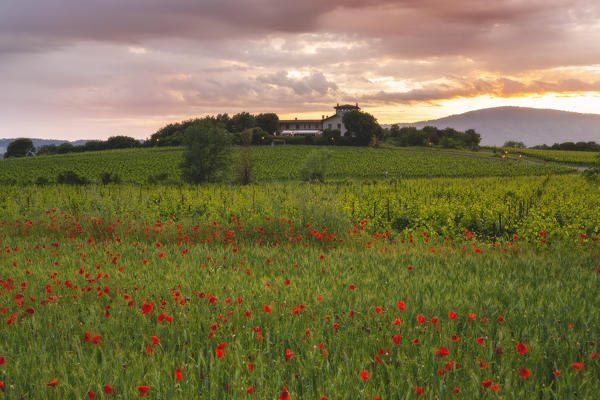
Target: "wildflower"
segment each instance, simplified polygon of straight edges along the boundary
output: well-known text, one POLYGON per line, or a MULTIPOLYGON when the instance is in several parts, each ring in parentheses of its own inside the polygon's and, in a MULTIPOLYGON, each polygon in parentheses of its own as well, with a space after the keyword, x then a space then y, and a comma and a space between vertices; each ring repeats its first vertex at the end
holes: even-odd
POLYGON ((364 380, 366 381, 369 377, 368 371, 364 370, 360 372, 360 377, 364 380))
POLYGON ((528 349, 527 346, 522 343, 518 343, 515 347, 518 353, 523 354, 527 353, 528 349))
POLYGON ((530 375, 530 371, 526 368, 521 368, 519 371, 519 375, 523 378, 528 378, 530 375))

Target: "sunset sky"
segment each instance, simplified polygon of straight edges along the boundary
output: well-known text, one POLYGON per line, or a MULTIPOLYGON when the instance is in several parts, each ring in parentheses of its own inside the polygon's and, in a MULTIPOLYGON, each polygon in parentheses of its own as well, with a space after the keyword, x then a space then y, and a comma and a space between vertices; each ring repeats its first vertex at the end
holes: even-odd
POLYGON ((335 103, 357 103, 383 123, 420 121, 487 107, 513 105, 600 114, 600 2, 596 0, 225 0, 1 0, 0 5, 0 137, 26 137, 76 139, 106 138, 118 134, 144 139, 166 123, 219 112, 276 112, 282 117, 316 117, 333 112, 335 103))

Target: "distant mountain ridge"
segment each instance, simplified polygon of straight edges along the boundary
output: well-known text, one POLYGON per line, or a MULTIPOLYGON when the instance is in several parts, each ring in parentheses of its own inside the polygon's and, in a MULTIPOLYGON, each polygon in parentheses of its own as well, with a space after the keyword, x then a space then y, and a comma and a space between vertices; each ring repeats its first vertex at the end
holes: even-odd
MULTIPOLYGON (((414 126, 420 129, 426 126, 434 126, 442 129, 449 127, 462 131, 469 129, 475 129, 482 137, 481 145, 501 146, 508 140, 520 141, 529 146, 566 142, 591 141, 600 142, 600 114, 586 114, 548 109, 540 109, 509 106, 483 109, 433 120, 410 123, 398 123, 400 127, 414 126)), ((383 125, 387 127, 392 125, 383 125)))
MULTIPOLYGON (((53 144, 57 146, 63 143, 70 142, 73 146, 83 145, 89 141, 87 140, 83 140, 69 141, 65 140, 45 139, 39 139, 31 138, 32 141, 36 149, 44 145, 51 145, 53 144)), ((8 139, 0 139, 0 155, 3 155, 6 151, 6 149, 10 143, 17 138, 10 138, 8 139)))

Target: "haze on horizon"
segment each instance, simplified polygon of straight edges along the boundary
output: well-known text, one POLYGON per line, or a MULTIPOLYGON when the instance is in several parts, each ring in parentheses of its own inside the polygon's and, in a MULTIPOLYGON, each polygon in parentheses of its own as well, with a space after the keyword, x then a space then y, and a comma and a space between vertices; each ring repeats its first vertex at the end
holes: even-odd
POLYGON ((509 105, 566 110, 587 113, 600 113, 600 3, 595 0, 261 0, 196 1, 190 0, 65 0, 54 2, 40 0, 7 0, 0 2, 0 138, 25 137, 68 139, 103 139, 118 133, 143 139, 168 122, 223 112, 275 112, 284 117, 316 117, 332 112, 335 103, 356 102, 383 123, 425 120, 482 108, 509 105))

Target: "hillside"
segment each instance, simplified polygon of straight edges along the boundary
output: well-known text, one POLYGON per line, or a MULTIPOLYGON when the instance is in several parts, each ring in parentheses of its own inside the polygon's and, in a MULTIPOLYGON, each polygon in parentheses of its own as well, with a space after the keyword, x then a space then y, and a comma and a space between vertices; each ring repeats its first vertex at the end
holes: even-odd
MULTIPOLYGON (((355 179, 457 177, 537 175, 568 172, 568 168, 551 164, 538 164, 503 162, 475 153, 465 152, 453 154, 433 149, 420 148, 404 149, 378 149, 339 146, 331 148, 331 161, 326 179, 335 180, 355 179)), ((92 182, 98 182, 102 172, 116 172, 125 183, 180 183, 180 171, 178 166, 181 161, 183 148, 163 148, 165 147, 116 150, 6 159, 0 161, 0 183, 12 183, 55 182, 59 173, 71 169, 92 182)), ((253 148, 254 182, 297 180, 299 170, 308 154, 315 150, 320 151, 325 149, 314 146, 259 146, 253 148)), ((232 168, 227 173, 227 180, 233 180, 235 165, 239 158, 239 149, 233 149, 232 168)))
POLYGON ((481 144, 499 146, 509 140, 523 141, 527 146, 565 142, 590 141, 600 142, 600 114, 585 114, 547 109, 539 109, 515 107, 498 107, 478 110, 428 121, 422 121, 414 123, 399 123, 399 127, 410 126, 421 128, 428 125, 440 128, 450 127, 462 131, 472 128, 481 134, 482 140, 481 144))

